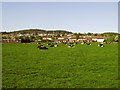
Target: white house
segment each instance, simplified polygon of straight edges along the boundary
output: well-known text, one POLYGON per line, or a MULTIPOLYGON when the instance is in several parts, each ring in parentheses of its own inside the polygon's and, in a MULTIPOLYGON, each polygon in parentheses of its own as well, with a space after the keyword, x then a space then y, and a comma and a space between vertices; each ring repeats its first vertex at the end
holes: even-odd
POLYGON ((104 42, 105 39, 100 39, 94 38, 91 40, 99 42, 104 42))
POLYGON ((63 40, 65 38, 63 37, 59 37, 58 40, 63 40))
POLYGON ((38 36, 44 36, 44 34, 38 34, 38 36))
POLYGON ((52 40, 52 38, 44 37, 43 40, 52 40))

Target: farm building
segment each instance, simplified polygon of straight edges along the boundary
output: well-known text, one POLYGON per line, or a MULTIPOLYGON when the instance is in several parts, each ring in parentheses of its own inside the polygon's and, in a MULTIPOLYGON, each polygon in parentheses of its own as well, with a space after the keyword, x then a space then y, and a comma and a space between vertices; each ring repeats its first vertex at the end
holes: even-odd
POLYGON ((43 37, 43 40, 52 40, 52 38, 47 37, 43 37))
POLYGON ((104 42, 105 39, 92 39, 93 41, 100 42, 104 42))
POLYGON ((62 39, 64 40, 55 40, 55 42, 59 43, 64 42, 68 42, 68 40, 66 39, 62 39))
POLYGON ((21 43, 21 40, 19 39, 1 39, 1 41, 0 42, 5 43, 21 43))
POLYGON ((75 38, 71 38, 70 37, 69 42, 76 42, 78 40, 75 38))
POLYGON ((104 42, 105 38, 106 37, 96 36, 86 36, 78 38, 77 42, 78 41, 86 41, 86 40, 90 42, 94 41, 97 42, 104 42))
POLYGON ((84 41, 88 39, 81 37, 77 39, 77 42, 84 41))
POLYGON ((65 38, 65 40, 69 38, 67 37, 59 37, 56 39, 60 40, 64 40, 65 38))
POLYGON ((106 37, 101 37, 96 36, 92 37, 92 40, 98 42, 104 42, 105 38, 106 37))

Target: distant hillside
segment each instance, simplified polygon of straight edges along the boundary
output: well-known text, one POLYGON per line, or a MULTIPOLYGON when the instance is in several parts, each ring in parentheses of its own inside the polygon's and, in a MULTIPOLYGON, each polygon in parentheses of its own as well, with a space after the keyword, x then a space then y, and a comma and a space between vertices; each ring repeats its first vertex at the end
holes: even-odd
POLYGON ((118 35, 120 33, 110 32, 106 32, 102 34, 114 35, 118 35))
MULTIPOLYGON (((34 33, 38 33, 51 34, 62 34, 66 33, 69 34, 74 33, 66 30, 50 30, 36 29, 27 29, 25 30, 21 30, 9 32, 0 32, 0 33, 5 34, 11 34, 9 33, 14 34, 15 34, 22 33, 20 34, 34 33)), ((119 34, 120 36, 120 33, 111 32, 97 33, 91 33, 93 32, 89 33, 90 32, 86 33, 81 33, 82 34, 88 35, 87 34, 89 35, 90 33, 91 35, 96 34, 100 34, 105 36, 110 35, 118 35, 119 34)), ((80 33, 79 33, 79 34, 80 34, 80 33)))
POLYGON ((27 30, 22 30, 10 32, 11 33, 22 33, 20 34, 27 33, 55 33, 53 34, 57 33, 55 34, 62 33, 73 33, 65 30, 48 30, 36 29, 29 29, 27 30))

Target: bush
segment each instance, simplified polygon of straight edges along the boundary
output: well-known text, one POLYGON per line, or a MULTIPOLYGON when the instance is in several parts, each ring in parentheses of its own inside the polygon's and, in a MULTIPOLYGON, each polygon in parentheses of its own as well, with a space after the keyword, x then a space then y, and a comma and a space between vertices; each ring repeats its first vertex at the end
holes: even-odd
POLYGON ((115 40, 115 36, 110 36, 104 41, 109 42, 114 42, 115 40))

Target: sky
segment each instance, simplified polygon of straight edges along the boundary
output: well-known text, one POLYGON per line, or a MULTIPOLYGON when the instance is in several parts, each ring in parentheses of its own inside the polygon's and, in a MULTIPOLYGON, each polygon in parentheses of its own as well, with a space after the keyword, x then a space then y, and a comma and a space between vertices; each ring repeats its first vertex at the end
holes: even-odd
POLYGON ((3 2, 2 5, 2 30, 5 31, 14 31, 26 29, 35 29, 54 30, 65 30, 73 32, 81 33, 85 33, 90 32, 94 33, 113 32, 118 32, 118 3, 116 2, 3 2))

